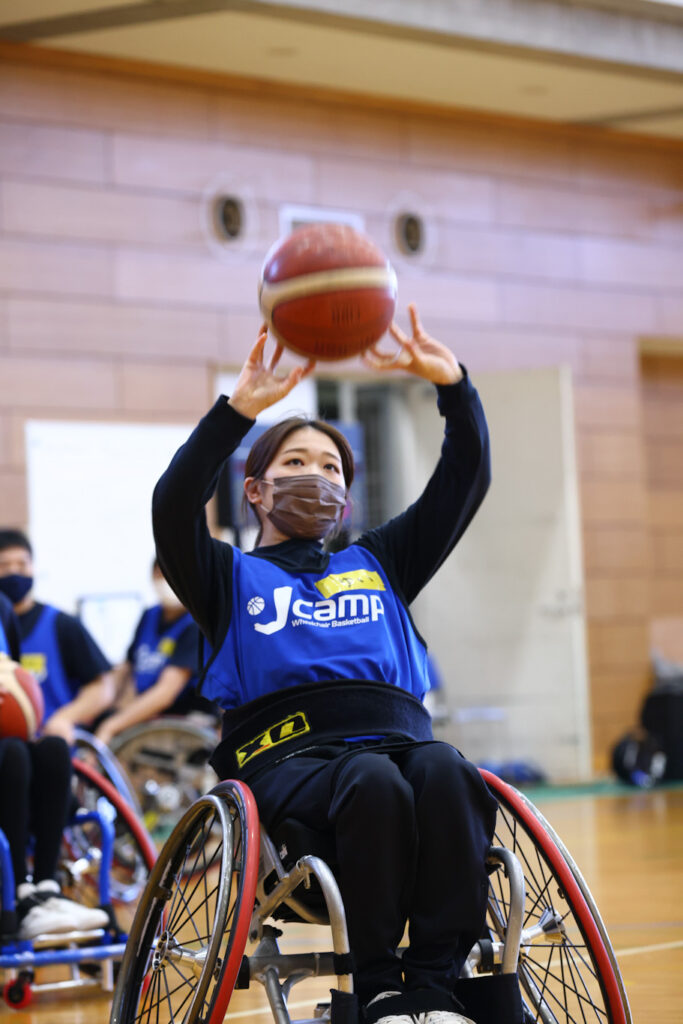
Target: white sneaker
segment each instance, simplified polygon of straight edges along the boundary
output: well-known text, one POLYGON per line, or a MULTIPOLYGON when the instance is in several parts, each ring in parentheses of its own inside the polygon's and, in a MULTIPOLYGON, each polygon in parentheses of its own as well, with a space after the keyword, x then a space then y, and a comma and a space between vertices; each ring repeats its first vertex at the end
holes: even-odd
POLYGON ((435 1010, 416 1016, 415 1020, 420 1024, 476 1024, 472 1020, 455 1011, 435 1010))
POLYGON ((73 929, 64 914, 54 907, 48 906, 45 898, 38 895, 35 887, 32 883, 26 882, 20 885, 17 890, 17 912, 19 919, 18 937, 22 940, 30 940, 42 934, 62 933, 73 929))
MULTIPOLYGON (((404 1013, 387 1013, 385 1016, 381 1016, 375 1019, 374 1024, 415 1024, 414 1019, 411 1015, 404 1013)), ((380 993, 371 1000, 366 1006, 366 1010, 373 1006, 380 1001, 392 997, 402 996, 402 993, 397 991, 386 991, 380 993)))
POLYGON ((107 927, 109 923, 109 917, 103 909, 85 906, 70 900, 63 896, 56 882, 48 880, 36 884, 36 897, 42 901, 41 906, 55 915, 59 914, 66 925, 58 930, 88 931, 107 927))

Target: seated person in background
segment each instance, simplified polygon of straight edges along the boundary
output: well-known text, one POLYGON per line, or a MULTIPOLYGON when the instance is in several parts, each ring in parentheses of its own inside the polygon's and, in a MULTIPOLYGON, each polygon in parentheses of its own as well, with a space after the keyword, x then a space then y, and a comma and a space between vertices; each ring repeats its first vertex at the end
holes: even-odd
POLYGON ((125 662, 115 668, 117 700, 116 709, 99 723, 95 734, 103 743, 109 743, 114 736, 129 727, 165 713, 184 714, 198 707, 211 711, 210 703, 194 694, 199 653, 199 631, 191 616, 180 602, 164 578, 155 558, 152 575, 159 603, 145 610, 138 624, 125 662))
POLYGON ((0 590, 12 603, 18 620, 21 642, 21 664, 35 675, 41 685, 45 706, 43 734, 61 736, 71 745, 74 739, 74 725, 89 726, 112 702, 114 689, 111 666, 94 640, 79 619, 50 605, 37 602, 33 596, 33 556, 30 542, 23 532, 13 529, 0 529, 0 590))
MULTIPOLYGON (((61 839, 70 807, 71 760, 68 745, 61 736, 47 736, 30 743, 14 737, 0 737, 0 826, 8 842, 16 889, 16 920, 4 911, 2 917, 2 931, 6 934, 17 932, 20 939, 27 940, 44 933, 55 933, 104 927, 108 924, 108 917, 104 910, 82 906, 63 897, 55 880, 61 839), (34 838, 32 874, 29 878, 27 858, 29 831, 34 838)), ((3 669, 11 670, 11 660, 19 661, 19 627, 8 599, 0 593, 0 704, 3 699, 3 669)))
POLYGON ((0 593, 0 655, 4 654, 16 661, 20 661, 20 639, 19 626, 10 601, 4 594, 0 593))

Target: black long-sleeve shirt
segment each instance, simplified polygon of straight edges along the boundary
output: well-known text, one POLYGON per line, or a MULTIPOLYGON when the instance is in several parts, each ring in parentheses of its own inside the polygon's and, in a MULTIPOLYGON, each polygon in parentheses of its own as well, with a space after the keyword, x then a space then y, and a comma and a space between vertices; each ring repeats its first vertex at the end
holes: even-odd
MULTIPOLYGON (((233 608, 232 577, 233 548, 209 534, 204 507, 215 490, 220 468, 255 422, 235 411, 223 395, 197 426, 186 443, 180 448, 155 488, 153 499, 153 523, 158 555, 165 577, 193 616, 212 647, 219 645, 228 630, 233 608)), ((395 591, 408 606, 443 562, 465 530, 484 497, 490 481, 489 439, 485 416, 475 389, 466 374, 461 382, 437 387, 439 411, 445 418, 445 436, 439 461, 421 496, 407 510, 381 526, 362 535, 356 542, 372 552, 382 564, 395 591)), ((254 554, 294 572, 325 572, 329 556, 318 542, 295 539, 255 550, 254 554)))
POLYGON ((11 603, 4 594, 0 593, 0 628, 4 633, 7 643, 8 653, 11 658, 16 661, 20 661, 20 638, 19 625, 11 603))

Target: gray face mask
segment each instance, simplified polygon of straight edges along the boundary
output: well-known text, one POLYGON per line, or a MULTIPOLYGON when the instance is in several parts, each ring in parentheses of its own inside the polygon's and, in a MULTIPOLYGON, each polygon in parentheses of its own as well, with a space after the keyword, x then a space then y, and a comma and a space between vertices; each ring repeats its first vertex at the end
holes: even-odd
POLYGON ((273 491, 273 508, 266 514, 275 527, 289 537, 307 539, 324 539, 339 523, 347 503, 345 488, 317 475, 304 474, 277 478, 272 481, 273 491))

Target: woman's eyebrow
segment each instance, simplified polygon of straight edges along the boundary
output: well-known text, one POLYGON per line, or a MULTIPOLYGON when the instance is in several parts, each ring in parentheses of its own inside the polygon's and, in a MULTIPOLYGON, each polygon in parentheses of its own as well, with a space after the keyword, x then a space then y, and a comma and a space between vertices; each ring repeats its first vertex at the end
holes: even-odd
MULTIPOLYGON (((309 454, 309 449, 305 447, 293 447, 283 450, 283 455, 296 452, 307 454, 309 454)), ((331 452, 327 452, 323 451, 322 454, 326 457, 332 458, 341 463, 341 458, 337 453, 331 452)))

